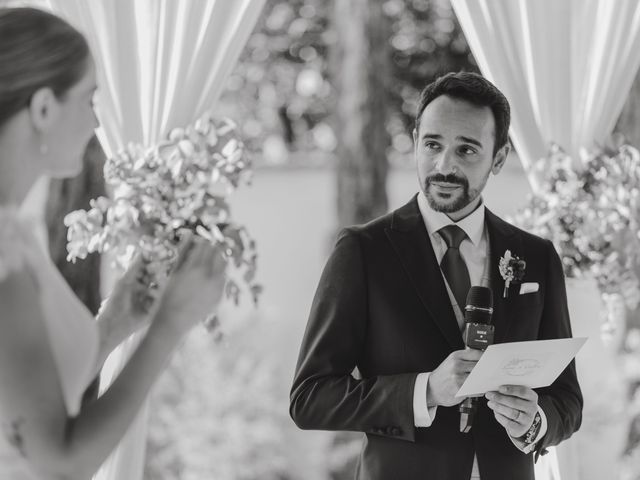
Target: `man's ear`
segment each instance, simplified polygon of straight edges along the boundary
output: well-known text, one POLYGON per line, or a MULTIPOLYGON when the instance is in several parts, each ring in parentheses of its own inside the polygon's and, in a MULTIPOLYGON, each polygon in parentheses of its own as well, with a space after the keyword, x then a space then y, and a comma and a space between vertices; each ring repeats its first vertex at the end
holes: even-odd
POLYGON ((503 147, 499 149, 494 156, 491 172, 495 175, 498 174, 504 165, 510 151, 510 145, 508 141, 503 147))
POLYGON ((47 132, 55 121, 57 117, 59 105, 54 92, 49 87, 39 88, 32 96, 29 106, 29 113, 31 121, 36 131, 43 133, 47 132))

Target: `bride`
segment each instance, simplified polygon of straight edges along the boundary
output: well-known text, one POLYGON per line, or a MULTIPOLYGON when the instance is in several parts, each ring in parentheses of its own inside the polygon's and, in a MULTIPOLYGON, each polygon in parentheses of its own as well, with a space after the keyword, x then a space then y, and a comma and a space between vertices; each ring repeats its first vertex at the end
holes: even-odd
POLYGON ((97 123, 91 101, 96 87, 95 68, 85 38, 57 16, 31 8, 0 8, 0 423, 0 479, 89 479, 125 434, 153 384, 183 336, 219 302, 224 286, 226 265, 219 250, 191 237, 183 239, 177 265, 148 314, 142 314, 132 307, 133 298, 144 288, 136 282, 139 264, 135 264, 115 286, 113 294, 97 322, 74 295, 36 239, 33 225, 19 214, 17 209, 38 177, 44 174, 59 178, 76 175, 81 170, 83 153, 97 123), (149 324, 149 329, 137 350, 115 382, 99 399, 83 404, 80 399, 111 350, 134 331, 149 324))

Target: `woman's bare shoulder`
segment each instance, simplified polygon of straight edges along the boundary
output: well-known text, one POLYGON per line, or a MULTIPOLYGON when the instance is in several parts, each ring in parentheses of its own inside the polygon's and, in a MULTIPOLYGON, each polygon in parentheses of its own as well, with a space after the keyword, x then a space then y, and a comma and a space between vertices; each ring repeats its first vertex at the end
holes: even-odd
POLYGON ((24 350, 28 344, 34 342, 36 347, 40 346, 41 341, 47 338, 40 339, 41 334, 46 333, 42 310, 39 300, 39 287, 37 278, 27 265, 23 264, 22 268, 13 270, 0 279, 0 304, 2 308, 0 312, 0 327, 2 331, 0 338, 0 356, 17 349, 24 350))
MULTIPOLYGON (((26 260, 26 247, 24 242, 29 240, 23 226, 13 213, 0 210, 0 221, 2 226, 0 236, 0 322, 0 391, 29 389, 32 379, 36 382, 42 382, 42 376, 51 377, 55 386, 57 382, 56 368, 52 355, 50 342, 40 299, 40 288, 38 276, 33 265, 26 260)), ((54 394, 60 388, 53 386, 54 394)))
POLYGON ((26 252, 26 245, 30 243, 29 235, 27 230, 20 219, 16 210, 12 208, 0 207, 0 283, 10 275, 25 268, 26 252))
POLYGON ((41 329, 42 321, 42 312, 38 298, 40 288, 38 283, 37 274, 27 260, 26 246, 28 241, 28 234, 15 209, 0 207, 0 304, 2 308, 0 312, 0 327, 2 331, 0 338, 0 355, 7 354, 15 349, 26 347, 23 342, 32 340, 32 331, 41 329))

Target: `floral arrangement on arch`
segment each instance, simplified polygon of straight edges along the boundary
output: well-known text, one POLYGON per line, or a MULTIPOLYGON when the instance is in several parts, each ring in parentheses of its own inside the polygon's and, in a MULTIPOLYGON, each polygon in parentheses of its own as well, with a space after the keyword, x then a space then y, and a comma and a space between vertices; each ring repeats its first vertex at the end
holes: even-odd
POLYGON ((640 281, 635 270, 640 263, 640 151, 629 145, 622 144, 615 147, 600 147, 590 151, 583 150, 577 159, 572 158, 556 145, 552 146, 548 157, 540 159, 532 168, 540 180, 540 190, 531 197, 528 206, 518 212, 513 219, 515 223, 524 229, 552 241, 562 260, 566 277, 578 278, 592 276, 596 280, 605 305, 604 313, 603 334, 612 333, 619 326, 621 309, 635 309, 640 301, 640 281))
POLYGON ((626 312, 636 310, 640 301, 640 283, 637 272, 640 272, 640 152, 632 146, 619 142, 614 146, 600 147, 590 151, 582 151, 577 159, 572 158, 556 145, 552 146, 548 157, 538 161, 533 168, 541 182, 541 189, 530 198, 530 203, 515 216, 514 222, 523 228, 552 241, 562 260, 566 276, 576 278, 591 276, 596 280, 603 299, 603 315, 602 334, 606 340, 619 332, 624 340, 618 348, 629 390, 628 416, 631 420, 627 444, 621 458, 621 480, 640 480, 640 355, 640 325, 637 318, 626 317, 626 312))
POLYGON ((105 181, 112 190, 112 198, 102 197, 91 200, 89 210, 78 210, 66 215, 68 260, 84 259, 91 252, 112 253, 116 265, 124 270, 137 254, 141 255, 144 267, 144 282, 152 288, 169 272, 177 255, 177 247, 182 232, 191 231, 215 244, 224 244, 224 252, 242 278, 238 281, 231 277, 226 284, 226 292, 237 304, 244 283, 256 303, 262 287, 255 282, 257 256, 255 243, 249 235, 245 227, 232 222, 227 198, 242 182, 250 183, 251 164, 244 156, 244 146, 238 138, 235 124, 228 119, 217 121, 208 112, 189 127, 173 129, 161 143, 148 149, 133 143, 105 162, 104 171, 105 181))

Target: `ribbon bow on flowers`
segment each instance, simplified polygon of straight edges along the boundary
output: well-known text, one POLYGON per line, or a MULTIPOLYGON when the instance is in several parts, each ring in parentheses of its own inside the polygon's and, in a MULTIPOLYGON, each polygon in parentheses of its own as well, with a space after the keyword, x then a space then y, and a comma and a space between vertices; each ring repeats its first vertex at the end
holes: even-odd
POLYGON ((503 292, 503 298, 507 298, 510 285, 520 283, 523 279, 526 267, 526 262, 518 257, 519 256, 512 255, 510 250, 506 250, 504 255, 499 259, 499 270, 502 277, 505 282, 503 292))
POLYGON ((90 201, 90 211, 79 210, 66 215, 65 224, 68 228, 68 260, 84 259, 91 252, 113 252, 117 266, 125 269, 137 253, 141 255, 144 265, 144 278, 139 280, 152 289, 158 284, 158 280, 169 273, 177 256, 177 247, 182 230, 189 230, 215 244, 222 243, 230 262, 242 276, 240 282, 230 279, 226 286, 226 295, 238 303, 241 290, 239 283, 246 285, 256 303, 262 287, 255 282, 257 254, 255 244, 244 227, 232 222, 227 197, 243 181, 250 183, 250 162, 244 158, 244 146, 236 137, 236 126, 231 120, 215 121, 209 113, 184 129, 174 129, 160 145, 149 148, 131 144, 105 163, 104 172, 105 180, 112 189, 114 198, 100 197, 90 201))

